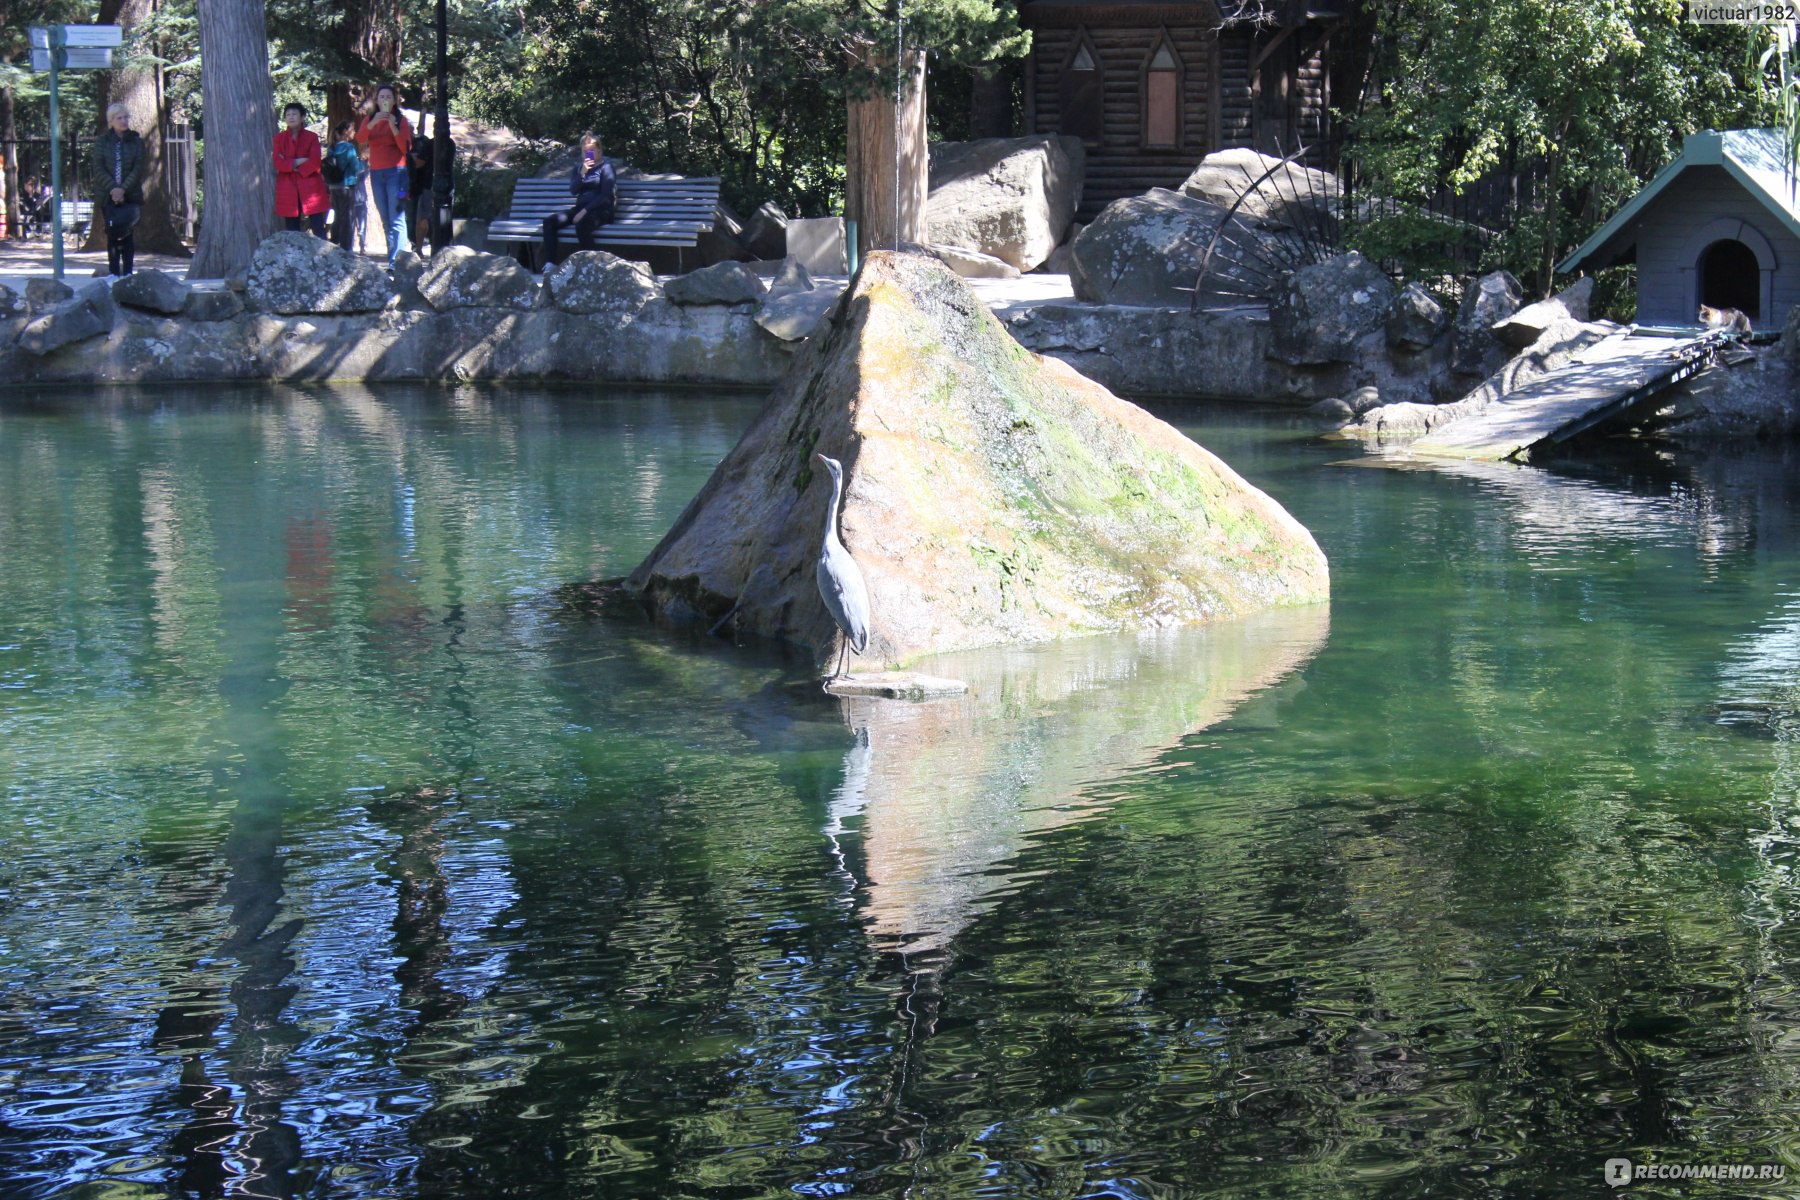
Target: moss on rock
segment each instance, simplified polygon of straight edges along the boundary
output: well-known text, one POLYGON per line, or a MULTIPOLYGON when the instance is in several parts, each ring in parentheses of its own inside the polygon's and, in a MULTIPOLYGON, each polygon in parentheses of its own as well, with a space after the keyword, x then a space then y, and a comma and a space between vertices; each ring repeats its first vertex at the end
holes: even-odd
POLYGON ((1274 502, 1178 431, 1059 363, 1025 351, 961 280, 933 259, 877 252, 761 413, 664 540, 631 577, 631 586, 665 617, 719 617, 735 603, 740 630, 810 645, 823 658, 835 650, 835 632, 813 582, 829 482, 809 467, 814 448, 841 459, 847 472, 841 534, 869 580, 874 629, 866 661, 903 665, 927 653, 1068 635, 1215 620, 1275 606, 1321 601, 1329 594, 1327 562, 1306 530, 1274 502))

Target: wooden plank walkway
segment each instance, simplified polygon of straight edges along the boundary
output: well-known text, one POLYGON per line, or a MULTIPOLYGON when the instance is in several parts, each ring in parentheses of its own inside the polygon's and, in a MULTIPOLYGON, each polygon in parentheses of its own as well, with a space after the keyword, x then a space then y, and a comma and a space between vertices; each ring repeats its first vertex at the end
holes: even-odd
POLYGON ((1706 366, 1720 342, 1718 335, 1684 338, 1644 336, 1627 330, 1588 347, 1569 363, 1508 394, 1480 413, 1450 422, 1409 445, 1414 454, 1498 461, 1518 457, 1539 444, 1565 440, 1650 398, 1706 366))

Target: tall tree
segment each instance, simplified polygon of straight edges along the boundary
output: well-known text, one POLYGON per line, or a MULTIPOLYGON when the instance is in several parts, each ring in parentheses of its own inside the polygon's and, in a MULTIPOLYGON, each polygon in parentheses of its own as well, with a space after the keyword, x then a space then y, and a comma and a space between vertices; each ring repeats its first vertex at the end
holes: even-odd
POLYGON ((399 76, 402 63, 404 25, 401 0, 351 0, 339 8, 339 23, 336 29, 337 47, 351 70, 359 74, 360 78, 339 79, 328 84, 326 113, 329 126, 353 118, 357 107, 380 83, 393 81, 399 76))
POLYGON ((893 78, 892 86, 847 101, 845 218, 856 223, 859 253, 924 240, 924 217, 928 186, 926 137, 925 54, 917 50, 904 50, 901 69, 895 69, 893 55, 886 55, 882 65, 893 78))
MULTIPOLYGON (((131 128, 139 132, 145 152, 144 203, 135 234, 138 249, 185 258, 190 252, 182 237, 182 225, 172 208, 172 194, 166 185, 163 140, 168 116, 162 93, 160 66, 139 47, 131 46, 127 60, 117 69, 104 73, 98 84, 103 129, 105 109, 113 102, 126 103, 131 115, 131 128)), ((133 33, 154 11, 157 0, 103 0, 97 23, 123 26, 128 44, 133 40, 133 33)), ((92 224, 87 249, 101 249, 105 244, 104 225, 97 221, 92 224)))
POLYGON ((205 156, 202 165, 205 199, 197 250, 189 274, 196 278, 220 278, 248 267, 258 244, 274 229, 274 182, 269 147, 275 126, 263 0, 207 0, 199 6, 202 89, 206 127, 205 156))

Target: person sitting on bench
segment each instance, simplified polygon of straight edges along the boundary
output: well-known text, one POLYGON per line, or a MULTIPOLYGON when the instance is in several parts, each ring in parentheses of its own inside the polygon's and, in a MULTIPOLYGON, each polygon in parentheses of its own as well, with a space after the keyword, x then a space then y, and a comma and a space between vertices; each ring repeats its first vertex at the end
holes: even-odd
POLYGON ((33 176, 24 180, 20 202, 21 224, 26 238, 45 232, 49 227, 52 216, 52 199, 49 189, 40 187, 37 177, 33 176))
POLYGON ((570 190, 575 199, 574 204, 561 212, 552 214, 543 219, 545 269, 557 262, 556 248, 559 233, 563 226, 573 223, 581 250, 594 249, 594 234, 597 229, 613 220, 616 200, 616 175, 613 165, 602 156, 600 138, 590 132, 583 134, 581 159, 572 170, 570 190))

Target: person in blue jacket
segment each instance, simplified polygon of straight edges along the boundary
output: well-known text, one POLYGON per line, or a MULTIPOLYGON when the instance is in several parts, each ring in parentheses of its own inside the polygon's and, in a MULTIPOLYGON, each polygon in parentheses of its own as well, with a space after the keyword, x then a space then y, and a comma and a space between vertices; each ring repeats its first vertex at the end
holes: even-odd
POLYGON ((551 214, 544 219, 544 262, 546 269, 557 261, 556 251, 559 232, 566 225, 573 223, 581 250, 593 250, 596 229, 614 220, 616 199, 616 177, 613 165, 604 158, 599 138, 589 131, 581 139, 582 155, 572 172, 570 190, 575 202, 562 212, 551 214))
POLYGON ((356 123, 346 119, 338 124, 322 170, 330 189, 332 216, 332 241, 344 249, 361 252, 365 246, 367 199, 363 184, 367 170, 354 138, 356 123))

